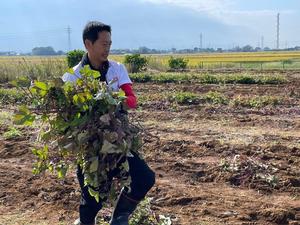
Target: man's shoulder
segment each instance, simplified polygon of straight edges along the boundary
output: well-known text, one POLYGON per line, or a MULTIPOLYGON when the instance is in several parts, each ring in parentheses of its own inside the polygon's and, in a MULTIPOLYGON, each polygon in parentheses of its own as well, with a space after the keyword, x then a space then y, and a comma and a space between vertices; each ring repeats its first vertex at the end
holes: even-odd
POLYGON ((68 82, 73 82, 77 80, 77 79, 81 77, 80 72, 80 71, 82 67, 81 62, 79 63, 75 66, 71 69, 73 69, 73 73, 65 72, 67 73, 63 74, 62 79, 64 82, 70 81, 68 82))
POLYGON ((75 66, 74 65, 73 70, 75 73, 79 73, 82 68, 82 63, 81 62, 79 63, 75 66))
POLYGON ((112 67, 117 67, 118 68, 123 67, 125 66, 121 63, 113 60, 109 60, 109 65, 112 67))

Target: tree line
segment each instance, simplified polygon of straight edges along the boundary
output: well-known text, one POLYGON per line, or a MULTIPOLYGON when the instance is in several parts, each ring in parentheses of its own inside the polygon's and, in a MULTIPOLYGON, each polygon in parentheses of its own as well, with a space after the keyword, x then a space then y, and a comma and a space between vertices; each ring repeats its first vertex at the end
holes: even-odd
MULTIPOLYGON (((241 47, 240 46, 236 46, 230 49, 216 48, 199 48, 197 47, 189 49, 179 49, 173 48, 164 50, 158 49, 153 49, 143 46, 136 49, 112 49, 110 54, 184 54, 207 53, 211 53, 234 52, 250 52, 273 51, 300 51, 300 46, 290 47, 292 48, 277 49, 273 49, 268 47, 262 48, 258 47, 254 47, 250 45, 246 45, 241 47)), ((66 55, 67 53, 63 51, 59 50, 60 51, 55 51, 53 47, 49 46, 45 47, 37 47, 33 48, 31 52, 23 54, 19 54, 13 51, 0 52, 0 56, 5 56, 26 55, 42 56, 61 55, 66 55)))

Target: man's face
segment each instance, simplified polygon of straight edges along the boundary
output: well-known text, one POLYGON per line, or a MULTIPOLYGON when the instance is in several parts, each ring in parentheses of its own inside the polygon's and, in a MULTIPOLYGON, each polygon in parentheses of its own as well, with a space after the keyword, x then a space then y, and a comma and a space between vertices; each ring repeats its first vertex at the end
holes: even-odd
POLYGON ((86 45, 90 57, 94 57, 97 61, 99 61, 103 62, 107 60, 110 50, 110 48, 112 43, 111 39, 111 35, 110 33, 106 31, 103 31, 98 33, 98 39, 93 43, 91 43, 88 39, 86 45))

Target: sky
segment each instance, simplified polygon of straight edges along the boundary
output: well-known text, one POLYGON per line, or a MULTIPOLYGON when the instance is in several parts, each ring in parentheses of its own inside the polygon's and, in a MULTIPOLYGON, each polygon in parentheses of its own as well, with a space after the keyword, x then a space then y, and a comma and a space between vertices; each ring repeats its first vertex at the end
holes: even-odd
POLYGON ((276 15, 280 12, 280 48, 300 46, 300 0, 294 0, 86 0, 82 1, 74 0, 11 0, 7 1, 1 0, 0 5, 0 51, 30 52, 35 47, 51 46, 56 50, 68 51, 68 36, 67 27, 71 27, 71 49, 84 49, 82 41, 82 31, 87 21, 96 20, 112 25, 112 33, 113 49, 125 48, 134 49, 144 46, 157 49, 167 49, 174 48, 178 49, 200 47, 200 34, 202 34, 202 48, 210 47, 227 49, 236 46, 243 46, 248 44, 261 47, 263 38, 263 46, 272 48, 276 47, 276 15))

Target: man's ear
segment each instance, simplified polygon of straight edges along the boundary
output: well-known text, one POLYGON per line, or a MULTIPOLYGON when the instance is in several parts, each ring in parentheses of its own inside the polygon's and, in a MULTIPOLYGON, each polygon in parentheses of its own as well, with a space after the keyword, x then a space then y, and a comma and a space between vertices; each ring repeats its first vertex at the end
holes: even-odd
POLYGON ((87 38, 84 42, 84 44, 87 50, 91 48, 92 44, 93 43, 89 40, 87 38))

